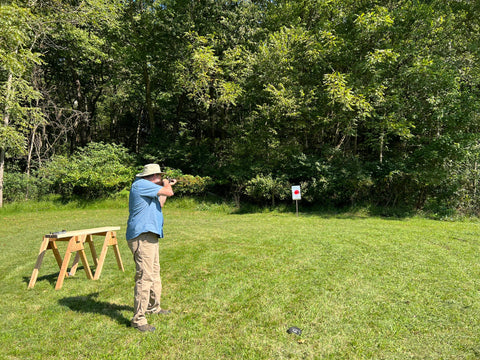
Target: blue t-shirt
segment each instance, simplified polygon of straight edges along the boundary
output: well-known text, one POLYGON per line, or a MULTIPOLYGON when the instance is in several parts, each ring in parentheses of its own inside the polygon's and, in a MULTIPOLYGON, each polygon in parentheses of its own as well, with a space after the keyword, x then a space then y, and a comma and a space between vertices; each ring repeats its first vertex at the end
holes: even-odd
POLYGON ((126 239, 129 240, 134 238, 145 232, 151 232, 156 234, 163 239, 163 214, 157 194, 162 187, 148 180, 141 178, 137 178, 133 183, 130 191, 129 200, 129 216, 127 224, 126 239))

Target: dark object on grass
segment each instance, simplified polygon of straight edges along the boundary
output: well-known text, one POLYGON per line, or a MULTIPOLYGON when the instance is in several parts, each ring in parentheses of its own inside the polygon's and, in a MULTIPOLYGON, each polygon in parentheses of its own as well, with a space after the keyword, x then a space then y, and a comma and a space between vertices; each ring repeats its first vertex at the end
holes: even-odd
POLYGON ((302 331, 302 330, 297 327, 290 327, 287 331, 287 333, 292 334, 292 333, 297 335, 301 335, 302 331))

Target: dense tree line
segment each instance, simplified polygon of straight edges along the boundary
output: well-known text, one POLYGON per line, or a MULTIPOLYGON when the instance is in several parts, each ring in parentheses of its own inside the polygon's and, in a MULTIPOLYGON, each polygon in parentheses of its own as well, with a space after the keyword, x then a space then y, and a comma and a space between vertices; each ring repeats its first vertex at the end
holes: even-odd
MULTIPOLYGON (((479 2, 467 0, 249 0, 239 1, 193 0, 138 1, 130 0, 32 0, 24 1, 3 1, 0 10, 0 106, 3 121, 0 127, 0 184, 4 174, 21 172, 35 176, 57 156, 68 156, 92 142, 114 143, 127 147, 140 163, 151 160, 190 174, 211 177, 215 185, 214 191, 238 198, 247 194, 259 199, 258 190, 302 184, 305 201, 338 205, 366 202, 380 205, 438 209, 446 208, 472 212, 480 211, 479 178, 480 73, 479 64, 480 37, 479 2)), ((266 190, 271 200, 285 198, 285 193, 266 190)))

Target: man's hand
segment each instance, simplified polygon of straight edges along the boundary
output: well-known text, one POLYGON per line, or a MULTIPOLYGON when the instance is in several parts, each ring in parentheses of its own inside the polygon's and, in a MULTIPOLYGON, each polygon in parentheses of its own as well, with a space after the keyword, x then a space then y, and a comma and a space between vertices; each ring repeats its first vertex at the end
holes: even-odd
POLYGON ((168 197, 174 195, 171 185, 170 181, 167 179, 163 179, 162 182, 163 187, 161 188, 157 194, 158 196, 163 195, 168 197))
POLYGON ((169 182, 171 186, 172 184, 172 186, 176 184, 177 182, 177 180, 175 179, 167 179, 169 182))

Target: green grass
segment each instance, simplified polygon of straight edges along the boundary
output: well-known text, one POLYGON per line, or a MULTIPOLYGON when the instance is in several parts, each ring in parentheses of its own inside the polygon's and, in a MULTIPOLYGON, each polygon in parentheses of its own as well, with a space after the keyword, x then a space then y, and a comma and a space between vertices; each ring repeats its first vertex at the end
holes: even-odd
POLYGON ((270 211, 236 214, 226 205, 180 200, 167 203, 165 237, 161 242, 162 279, 164 287, 163 307, 173 310, 169 316, 150 316, 149 320, 157 329, 156 333, 142 334, 127 326, 132 315, 134 266, 124 236, 128 211, 121 201, 84 206, 38 204, 10 207, 0 210, 0 280, 2 294, 0 298, 0 345, 4 359, 480 359, 480 294, 479 223, 474 221, 443 222, 419 218, 388 219, 356 214, 299 214, 270 211), (51 252, 46 254, 35 288, 28 291, 27 287, 43 234, 56 230, 89 228, 116 224, 123 228, 118 234, 125 272, 118 271, 113 253, 110 249, 99 281, 87 280, 84 270, 79 269, 74 277, 65 279, 62 290, 54 291, 58 268, 51 252), (296 326, 304 330, 301 336, 286 333, 289 326, 296 326))

